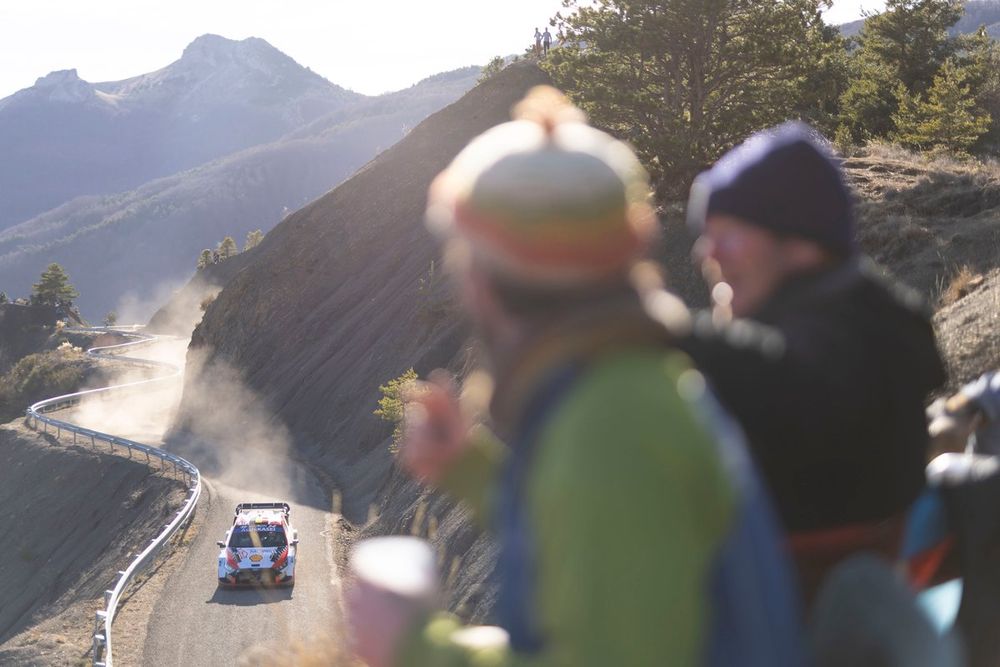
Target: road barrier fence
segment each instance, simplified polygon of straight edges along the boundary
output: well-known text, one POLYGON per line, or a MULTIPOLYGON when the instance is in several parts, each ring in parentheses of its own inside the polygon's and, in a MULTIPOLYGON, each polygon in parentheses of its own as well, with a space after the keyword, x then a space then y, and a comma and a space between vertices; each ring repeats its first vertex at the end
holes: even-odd
POLYGON ((86 329, 65 329, 66 333, 113 333, 134 340, 121 344, 92 348, 85 353, 90 357, 127 364, 133 367, 167 371, 161 376, 54 397, 33 404, 26 411, 26 425, 35 430, 54 434, 57 439, 71 436, 74 444, 89 445, 96 449, 103 443, 108 446, 110 452, 144 460, 146 464, 183 477, 188 493, 183 506, 157 536, 136 556, 125 570, 119 571, 115 587, 105 591, 105 609, 96 612, 92 663, 96 667, 112 667, 113 661, 111 630, 121 595, 135 576, 150 566, 163 547, 192 517, 202 489, 200 472, 194 465, 182 458, 161 449, 109 434, 82 427, 50 416, 54 412, 79 405, 84 399, 105 397, 129 392, 154 390, 181 376, 181 369, 170 363, 122 355, 169 338, 141 333, 139 327, 101 327, 86 329))

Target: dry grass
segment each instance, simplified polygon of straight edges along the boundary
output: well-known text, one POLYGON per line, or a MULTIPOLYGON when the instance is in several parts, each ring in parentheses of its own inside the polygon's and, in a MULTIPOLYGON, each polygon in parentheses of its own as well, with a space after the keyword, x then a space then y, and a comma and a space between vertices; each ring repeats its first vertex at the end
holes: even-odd
POLYGON ((994 158, 978 158, 951 154, 943 152, 915 152, 893 143, 875 140, 867 144, 863 149, 859 149, 858 153, 874 159, 890 162, 900 162, 920 166, 932 171, 943 171, 955 173, 963 173, 996 178, 1000 178, 1000 161, 994 158))
POLYGON ((968 294, 970 290, 977 285, 982 283, 983 278, 969 267, 968 265, 964 265, 954 274, 948 284, 941 292, 939 300, 941 306, 945 306, 953 304, 968 294))

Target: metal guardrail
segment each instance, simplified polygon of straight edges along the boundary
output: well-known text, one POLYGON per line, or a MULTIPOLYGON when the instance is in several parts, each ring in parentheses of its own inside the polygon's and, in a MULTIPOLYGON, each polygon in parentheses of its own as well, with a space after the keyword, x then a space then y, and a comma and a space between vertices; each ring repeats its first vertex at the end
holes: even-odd
POLYGON ((127 569, 118 572, 118 580, 113 589, 105 591, 105 609, 96 612, 92 664, 96 667, 113 667, 111 630, 121 595, 136 574, 150 565, 159 551, 177 531, 190 519, 201 494, 201 478, 199 470, 186 460, 163 450, 123 438, 85 428, 47 416, 46 413, 78 405, 83 398, 130 389, 145 388, 177 377, 182 373, 179 368, 169 363, 117 355, 167 338, 139 333, 139 327, 99 327, 90 329, 68 329, 77 332, 113 332, 136 340, 122 344, 88 349, 87 355, 95 358, 112 360, 149 368, 162 368, 172 372, 159 377, 54 397, 34 404, 26 410, 26 425, 37 431, 40 422, 44 433, 52 426, 58 440, 64 431, 72 434, 75 445, 81 436, 95 448, 99 442, 107 443, 113 454, 117 446, 133 458, 134 453, 145 456, 146 464, 153 465, 153 459, 158 460, 162 471, 171 465, 174 473, 183 475, 188 486, 189 494, 183 506, 172 520, 130 564, 127 569))

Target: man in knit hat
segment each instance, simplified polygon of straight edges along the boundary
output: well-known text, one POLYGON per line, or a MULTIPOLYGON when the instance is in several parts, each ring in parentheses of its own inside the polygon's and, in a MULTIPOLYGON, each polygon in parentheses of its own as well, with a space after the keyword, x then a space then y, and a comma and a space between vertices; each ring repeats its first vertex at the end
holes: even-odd
POLYGON ((360 628, 357 653, 372 665, 530 664, 535 665, 802 665, 794 589, 773 519, 739 439, 698 375, 672 344, 688 323, 685 308, 663 292, 646 304, 632 283, 650 281, 640 261, 652 238, 654 223, 646 175, 629 147, 586 124, 581 113, 552 88, 535 89, 516 111, 516 120, 491 129, 469 144, 431 186, 428 221, 448 242, 447 252, 465 304, 482 338, 495 386, 489 408, 492 433, 481 425, 471 428, 446 380, 422 384, 410 394, 400 459, 417 477, 458 495, 496 535, 498 546, 496 620, 509 636, 509 646, 475 649, 451 616, 415 617, 401 623, 396 612, 372 613, 363 586, 347 597, 352 626, 360 628))
POLYGON ((717 302, 715 317, 701 317, 684 345, 721 400, 741 423, 791 539, 807 593, 812 591, 831 565, 861 548, 894 555, 904 513, 923 487, 928 439, 923 404, 929 392, 943 383, 944 373, 927 313, 914 293, 890 282, 857 251, 851 200, 840 167, 807 125, 789 124, 751 137, 696 180, 689 205, 689 221, 699 235, 694 251, 717 302), (729 315, 767 325, 761 328, 745 321, 721 324, 729 315))

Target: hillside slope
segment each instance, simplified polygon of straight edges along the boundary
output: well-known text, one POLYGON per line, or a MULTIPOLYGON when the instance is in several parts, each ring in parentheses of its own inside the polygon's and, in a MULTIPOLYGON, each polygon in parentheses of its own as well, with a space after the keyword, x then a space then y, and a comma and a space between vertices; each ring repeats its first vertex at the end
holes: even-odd
MULTIPOLYGON (((272 143, 250 148, 191 170, 153 181, 135 190, 108 196, 79 198, 0 233, 0 281, 11 294, 26 294, 42 269, 52 260, 64 265, 81 293, 77 303, 91 319, 100 320, 108 310, 122 310, 122 298, 138 304, 162 300, 163 285, 177 285, 192 275, 199 251, 231 234, 240 245, 248 232, 255 229, 269 230, 286 214, 333 187, 381 150, 393 144, 423 118, 458 98, 475 83, 479 68, 468 67, 424 80, 409 89, 347 105, 338 111, 323 116, 272 143)), ((137 316, 149 316, 148 309, 137 316)))
MULTIPOLYGON (((531 87, 547 79, 533 64, 511 66, 414 128, 405 138, 324 197, 286 219, 266 236, 253 262, 233 278, 208 309, 192 339, 187 383, 211 380, 213 362, 235 367, 295 436, 299 451, 329 473, 342 487, 345 515, 362 522, 377 498, 387 530, 409 531, 418 507, 418 492, 414 484, 391 475, 390 426, 373 415, 381 384, 414 366, 421 374, 441 365, 458 369, 465 360, 466 326, 446 312, 447 288, 438 265, 439 247, 423 226, 428 184, 472 137, 509 117, 509 109, 531 87), (200 377, 190 369, 207 363, 200 377)), ((453 558, 489 550, 451 505, 434 503, 437 539, 449 544, 453 558)), ((476 595, 473 585, 462 586, 467 595, 476 595)))
POLYGON ((985 274, 973 275, 963 289, 956 292, 954 301, 941 307, 935 315, 935 324, 938 334, 939 345, 947 361, 950 379, 949 385, 952 390, 979 376, 985 370, 1000 370, 1000 270, 995 269, 985 274))
POLYGON ((103 606, 103 593, 114 581, 116 571, 124 568, 173 515, 185 496, 183 485, 153 473, 145 464, 82 447, 66 446, 10 423, 0 428, 0 504, 15 508, 6 518, 7 534, 17 536, 0 565, 0 664, 53 665, 77 664, 90 648, 94 612, 103 606))
POLYGON ((294 431, 319 448, 318 452, 334 469, 383 445, 389 428, 370 413, 379 395, 377 386, 413 365, 422 370, 451 361, 465 335, 460 323, 436 316, 434 301, 445 286, 436 280, 432 290, 421 290, 420 279, 428 277, 440 250, 423 225, 428 183, 474 135, 508 118, 510 106, 531 86, 545 79, 540 70, 526 65, 510 69, 480 85, 457 102, 427 119, 396 145, 362 168, 354 177, 273 228, 259 248, 255 262, 226 285, 195 331, 191 347, 241 369, 247 382, 275 407, 278 416, 294 431))

